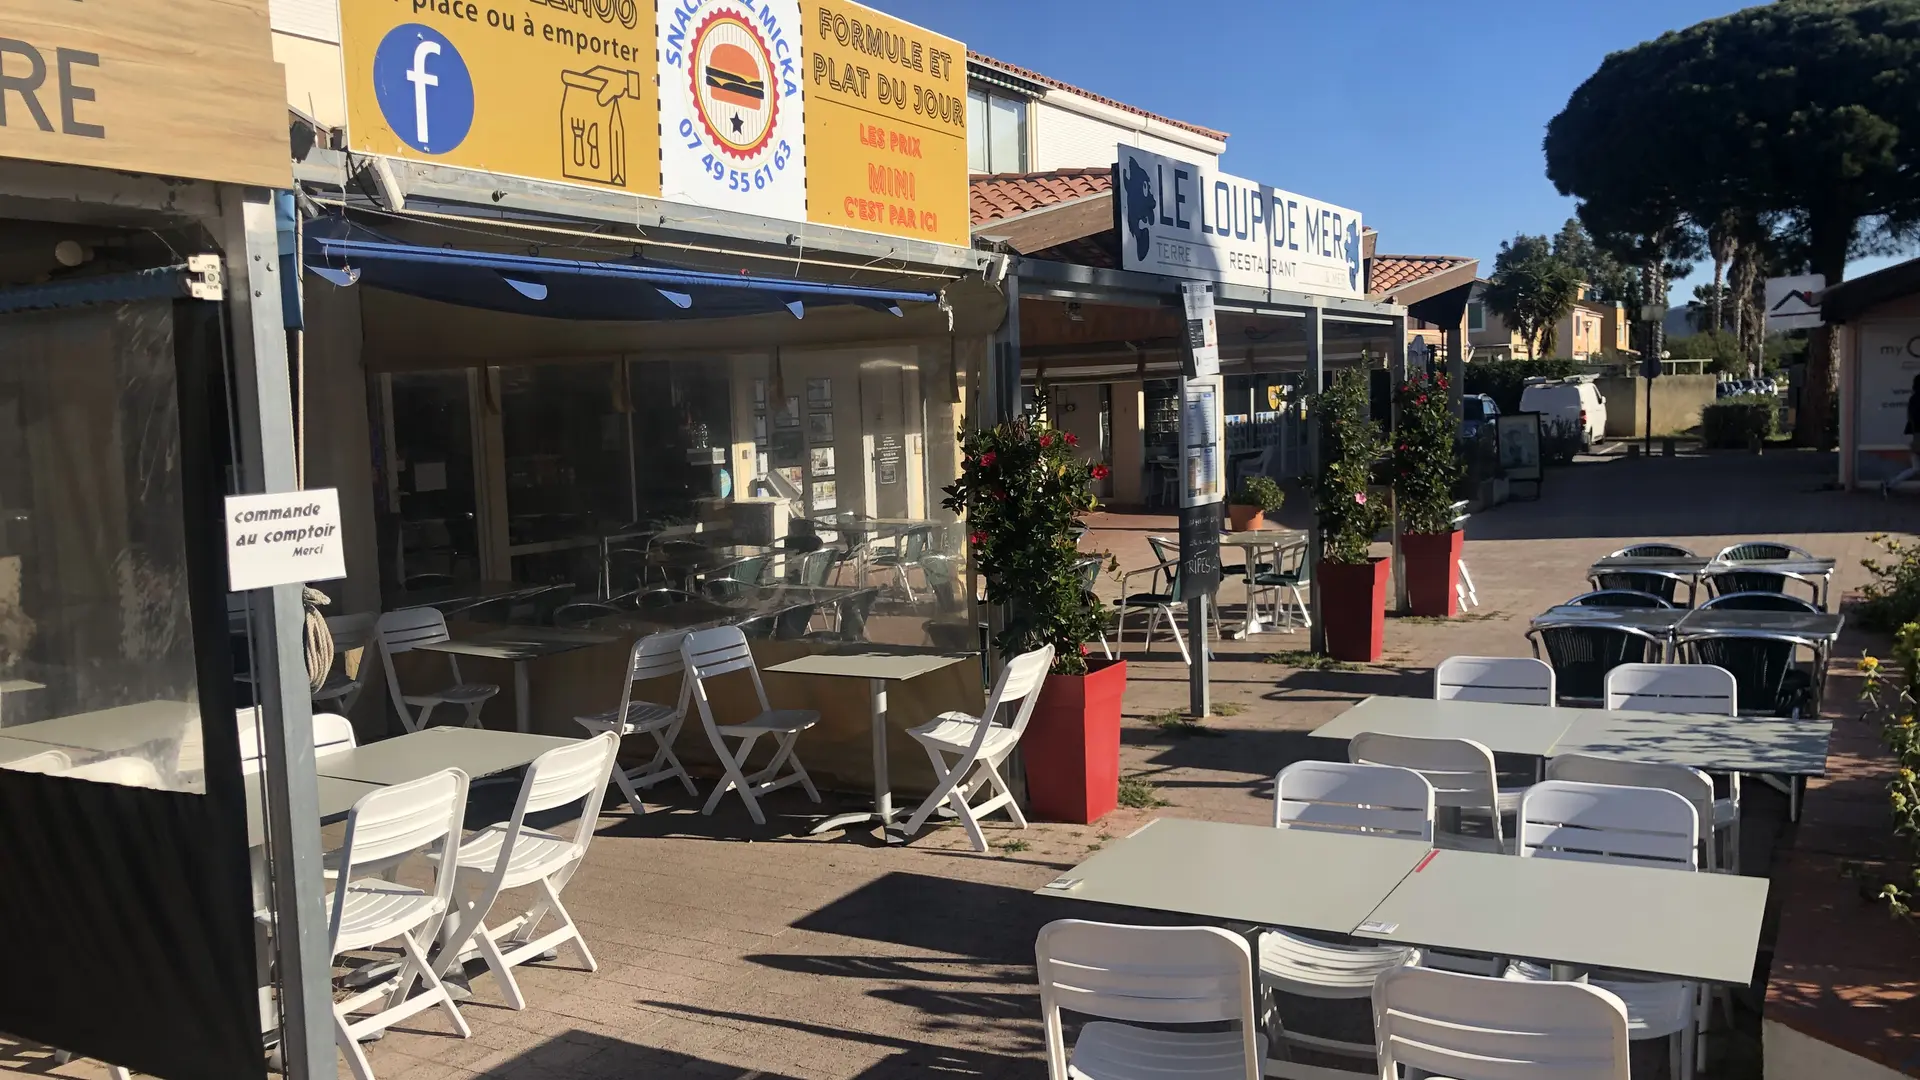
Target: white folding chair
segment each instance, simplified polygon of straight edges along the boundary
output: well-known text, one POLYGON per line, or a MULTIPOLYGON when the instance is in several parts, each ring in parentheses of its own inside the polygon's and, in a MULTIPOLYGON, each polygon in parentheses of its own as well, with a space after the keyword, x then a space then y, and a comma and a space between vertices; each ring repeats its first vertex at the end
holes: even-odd
POLYGON ((1454 656, 1444 660, 1435 668, 1433 694, 1434 700, 1458 700, 1478 702, 1548 706, 1555 705, 1555 681, 1552 667, 1540 659, 1517 657, 1454 656))
POLYGON ((70 756, 63 751, 54 749, 6 762, 1 767, 14 771, 47 774, 61 774, 69 772, 72 767, 70 756))
MULTIPOLYGON (((1612 710, 1691 713, 1738 716, 1738 688, 1735 676, 1723 667, 1701 664, 1626 664, 1610 670, 1605 681, 1605 708, 1612 710)), ((1703 840, 1707 848, 1706 868, 1739 874, 1741 776, 1737 772, 1728 775, 1727 797, 1712 799, 1708 814, 1701 819, 1703 840), (1716 852, 1713 841, 1724 831, 1726 848, 1724 859, 1716 852)), ((1689 789, 1671 788, 1691 800, 1695 797, 1689 789)), ((1637 786, 1668 787, 1663 782, 1637 786)), ((1565 779, 1588 779, 1577 775, 1565 779)))
POLYGON ((1142 927, 1063 919, 1045 925, 1039 933, 1034 947, 1050 1080, 1164 1080, 1176 1076, 1216 1078, 1220 1080, 1260 1080, 1266 1040, 1255 1027, 1250 951, 1244 939, 1213 927, 1142 927), (1083 1024, 1071 1048, 1066 1044, 1061 1015, 1063 1010, 1100 1018, 1083 1024), (1171 1031, 1166 1026, 1235 1022, 1239 1030, 1216 1032, 1171 1031))
POLYGON ((619 705, 613 710, 573 718, 590 733, 611 732, 617 739, 632 734, 648 734, 657 746, 654 754, 646 764, 632 770, 612 769, 612 777, 635 815, 646 813, 638 790, 677 777, 691 796, 698 791, 673 748, 686 717, 689 693, 681 647, 686 633, 676 631, 653 634, 636 641, 631 651, 619 705), (676 675, 682 676, 676 704, 666 705, 633 698, 633 684, 676 675))
POLYGON ((1470 1080, 1516 1080, 1549 1076, 1557 1080, 1630 1080, 1627 1008, 1615 994, 1594 986, 1570 982, 1520 986, 1510 981, 1417 968, 1401 968, 1383 974, 1374 986, 1373 1001, 1381 1080, 1419 1074, 1470 1080))
MULTIPOLYGON (((1522 857, 1553 858, 1691 871, 1697 868, 1698 819, 1694 806, 1679 794, 1662 789, 1550 780, 1529 788, 1521 807, 1518 837, 1522 857)), ((1680 1080, 1691 1080, 1696 1064, 1697 1037, 1706 1022, 1706 999, 1699 984, 1675 980, 1632 980, 1590 979, 1591 984, 1617 995, 1625 1005, 1630 1039, 1673 1038, 1673 1075, 1680 1080)), ((1536 982, 1551 978, 1543 966, 1522 963, 1510 966, 1506 978, 1536 982)), ((1647 911, 1648 919, 1659 918, 1659 911, 1647 911)))
POLYGON ((724 776, 701 811, 710 816, 728 790, 737 790, 755 824, 765 825, 765 817, 758 800, 771 792, 798 783, 815 804, 822 800, 794 749, 799 733, 817 724, 820 715, 815 710, 773 709, 744 635, 738 626, 724 626, 688 633, 681 647, 692 697, 699 710, 705 730, 721 764, 724 776), (716 723, 705 685, 706 679, 743 671, 749 674, 762 711, 744 722, 720 726, 716 723), (750 775, 744 771, 750 752, 761 735, 773 734, 776 750, 767 766, 750 775), (728 750, 726 739, 740 740, 736 750, 728 750))
POLYGON ((942 713, 928 723, 909 730, 928 754, 937 779, 936 787, 905 825, 906 835, 915 835, 942 804, 949 805, 963 824, 975 849, 985 854, 989 849, 977 819, 1005 807, 1017 828, 1025 829, 1028 824, 999 769, 1016 747, 1027 726, 1055 651, 1051 645, 1019 655, 1006 664, 981 717, 957 711, 942 713), (984 785, 994 793, 990 799, 976 806, 971 804, 972 795, 984 785), (1012 721, 1004 726, 994 723, 1003 707, 1012 707, 1012 721))
MULTIPOLYGON (((1375 1045, 1290 1031, 1280 1017, 1276 992, 1320 1000, 1365 1000, 1380 973, 1420 961, 1420 952, 1407 946, 1327 942, 1273 927, 1258 932, 1257 943, 1262 1010, 1275 1056, 1265 1062, 1266 1075, 1312 1080, 1340 1072, 1293 1062, 1288 1054, 1292 1048, 1375 1061, 1375 1045)), ((1432 842, 1434 826, 1434 788, 1418 773, 1404 768, 1302 760, 1279 772, 1275 782, 1274 825, 1283 828, 1364 834, 1432 842)))
POLYGON ((470 835, 460 844, 456 881, 463 895, 451 917, 441 962, 444 971, 471 949, 476 950, 498 981, 509 1007, 523 1010, 526 1003, 511 969, 570 942, 579 950, 588 972, 598 967, 579 928, 561 902, 560 893, 583 862, 599 816, 609 776, 614 768, 620 739, 613 732, 603 732, 577 744, 547 751, 529 765, 512 815, 507 822, 493 824, 470 835), (537 884, 539 895, 527 912, 495 926, 485 924, 501 891, 537 884), (527 825, 526 816, 575 803, 584 804, 571 840, 527 825), (558 921, 557 927, 535 938, 535 932, 549 913, 558 921))
POLYGON ((333 1004, 336 1043, 356 1080, 372 1080, 372 1072, 359 1040, 431 1007, 442 1007, 462 1039, 471 1032, 427 956, 449 913, 454 875, 451 863, 459 858, 468 782, 465 772, 449 769, 409 782, 375 790, 360 798, 349 814, 334 887, 327 896, 323 913, 328 925, 328 954, 337 962, 342 955, 389 941, 399 941, 404 956, 395 974, 333 1004), (430 850, 438 856, 432 892, 355 872, 364 867, 378 867, 382 873, 411 854, 430 850), (358 1020, 349 1019, 354 1012, 384 997, 384 1003, 371 1015, 358 1020), (419 993, 411 993, 416 980, 422 985, 419 993))
POLYGON ((462 705, 467 710, 466 727, 481 727, 480 712, 486 701, 499 693, 497 685, 464 682, 455 655, 448 653, 447 657, 454 683, 433 693, 408 694, 403 691, 392 658, 424 645, 451 640, 444 617, 438 609, 422 607, 397 610, 380 615, 377 625, 377 638, 393 705, 407 731, 414 732, 425 728, 435 707, 443 703, 462 705), (419 707, 418 714, 413 713, 412 707, 419 707))
POLYGON ((1436 807, 1458 812, 1467 811, 1487 817, 1492 838, 1468 836, 1455 830, 1436 833, 1436 845, 1496 852, 1508 851, 1502 817, 1516 812, 1525 788, 1499 788, 1492 753, 1485 745, 1472 740, 1417 737, 1366 732, 1354 736, 1349 745, 1349 759, 1356 763, 1397 766, 1418 772, 1434 787, 1436 807))
POLYGON ((339 671, 330 673, 319 690, 312 692, 312 702, 328 704, 334 712, 350 714, 364 687, 371 665, 364 650, 371 645, 378 618, 377 612, 360 613, 326 617, 325 622, 332 637, 339 671), (347 653, 356 649, 362 652, 352 674, 347 671, 347 653))
POLYGON ((1684 798, 1695 811, 1699 838, 1704 850, 1703 866, 1710 870, 1719 869, 1717 846, 1713 841, 1716 835, 1716 802, 1711 778, 1699 770, 1680 765, 1636 762, 1588 755, 1562 755, 1549 760, 1546 771, 1547 779, 1640 788, 1654 788, 1670 791, 1684 798))
POLYGON ((357 737, 351 721, 342 715, 331 713, 315 713, 312 718, 314 755, 317 760, 354 750, 357 745, 357 737))

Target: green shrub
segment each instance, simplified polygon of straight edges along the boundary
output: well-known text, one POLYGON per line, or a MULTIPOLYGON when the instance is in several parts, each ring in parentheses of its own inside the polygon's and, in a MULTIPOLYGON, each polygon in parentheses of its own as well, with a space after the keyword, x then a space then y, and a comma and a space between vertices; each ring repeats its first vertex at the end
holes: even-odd
POLYGON ((1575 374, 1579 367, 1570 359, 1550 358, 1536 361, 1522 360, 1489 360, 1472 362, 1466 365, 1464 391, 1468 394, 1487 394, 1493 398, 1503 414, 1517 413, 1525 380, 1532 377, 1560 378, 1575 374))
POLYGON ((1393 487, 1407 532, 1419 534, 1441 534, 1454 529, 1454 489, 1465 471, 1455 449, 1461 422, 1449 406, 1446 377, 1416 371, 1398 389, 1399 427, 1393 434, 1393 487))
POLYGON ((1332 563, 1355 564, 1367 562, 1373 537, 1392 520, 1386 499, 1369 500, 1368 490, 1384 461, 1386 444, 1371 416, 1368 372, 1356 366, 1341 371, 1323 393, 1314 396, 1312 404, 1319 422, 1321 470, 1315 481, 1316 512, 1321 528, 1324 561, 1332 563))
POLYGON ((1775 436, 1779 405, 1777 398, 1766 395, 1743 395, 1717 401, 1703 407, 1701 417, 1701 434, 1703 443, 1710 448, 1744 449, 1755 434, 1763 440, 1775 436))
POLYGON ((1886 561, 1871 558, 1860 560, 1872 579, 1862 590, 1863 600, 1858 609, 1859 619, 1864 627, 1875 632, 1892 633, 1906 625, 1920 620, 1920 545, 1902 541, 1880 533, 1869 538, 1887 555, 1886 561))
POLYGON ((1285 500, 1285 494, 1274 480, 1264 475, 1251 475, 1244 478, 1231 501, 1238 505, 1256 507, 1261 513, 1272 513, 1281 509, 1285 500))

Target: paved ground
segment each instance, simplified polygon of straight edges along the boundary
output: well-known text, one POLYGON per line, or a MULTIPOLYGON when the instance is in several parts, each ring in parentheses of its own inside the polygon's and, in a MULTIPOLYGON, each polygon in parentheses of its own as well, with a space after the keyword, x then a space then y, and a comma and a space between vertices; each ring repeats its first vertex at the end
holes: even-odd
MULTIPOLYGON (((804 839, 799 815, 755 828, 733 804, 709 819, 683 798, 642 818, 604 817, 585 867, 565 895, 598 955, 599 972, 585 974, 574 955, 520 970, 530 1008, 517 1014, 501 1006, 490 977, 477 978, 466 1012, 474 1037, 460 1041, 435 1013, 424 1014, 370 1049, 376 1073, 386 1080, 565 1077, 999 1078, 1044 1076, 1031 962, 1036 929, 1056 916, 1140 918, 1031 892, 1111 837, 1124 836, 1157 813, 1242 821, 1268 820, 1271 776, 1290 760, 1339 753, 1305 735, 1365 693, 1425 694, 1431 664, 1450 653, 1526 655, 1526 617, 1582 589, 1589 561, 1633 539, 1669 538, 1707 552, 1740 537, 1775 536, 1841 559, 1836 591, 1858 587, 1869 533, 1920 529, 1920 503, 1822 491, 1833 464, 1824 454, 1590 461, 1552 472, 1540 501, 1505 505, 1472 520, 1466 557, 1479 587, 1481 609, 1456 621, 1390 620, 1387 664, 1353 671, 1307 671, 1266 662, 1269 653, 1307 647, 1304 632, 1218 645, 1214 697, 1228 714, 1207 718, 1200 733, 1165 732, 1148 718, 1186 707, 1185 669, 1169 644, 1131 662, 1122 771, 1148 779, 1165 808, 1120 811, 1095 826, 992 827, 993 853, 973 854, 957 828, 939 829, 906 848, 881 848, 868 836, 804 839)), ((1145 535, 1170 535, 1170 518, 1101 516, 1094 537, 1128 567, 1148 563, 1145 535)), ((0 1071, 98 1076, 83 1062, 53 1070, 39 1049, 0 1046, 0 1071)), ((1717 1037, 1717 1074, 1758 1076, 1751 1040, 1717 1037)), ((1756 784, 1749 820, 1772 825, 1781 808, 1756 784)), ((1778 829, 1749 825, 1751 856, 1764 857, 1778 829)), ((805 804, 775 797, 774 808, 798 815, 805 804)))

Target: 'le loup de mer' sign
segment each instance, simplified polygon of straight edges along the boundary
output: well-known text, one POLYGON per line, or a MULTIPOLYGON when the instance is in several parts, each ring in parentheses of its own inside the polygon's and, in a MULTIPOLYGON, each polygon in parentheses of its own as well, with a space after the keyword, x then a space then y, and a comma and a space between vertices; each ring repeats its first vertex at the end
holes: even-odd
POLYGON ((1351 298, 1364 297, 1365 281, 1361 236, 1364 229, 1360 212, 1122 144, 1118 149, 1115 184, 1124 269, 1263 288, 1351 298))

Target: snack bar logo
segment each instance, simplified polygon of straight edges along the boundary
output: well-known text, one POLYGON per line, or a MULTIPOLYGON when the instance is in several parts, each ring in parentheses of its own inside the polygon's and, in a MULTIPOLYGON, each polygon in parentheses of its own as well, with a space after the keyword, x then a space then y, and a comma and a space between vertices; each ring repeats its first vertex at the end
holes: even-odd
POLYGON ((639 10, 636 0, 530 0, 535 4, 573 13, 598 18, 610 24, 615 22, 628 29, 635 29, 639 23, 639 10))

